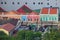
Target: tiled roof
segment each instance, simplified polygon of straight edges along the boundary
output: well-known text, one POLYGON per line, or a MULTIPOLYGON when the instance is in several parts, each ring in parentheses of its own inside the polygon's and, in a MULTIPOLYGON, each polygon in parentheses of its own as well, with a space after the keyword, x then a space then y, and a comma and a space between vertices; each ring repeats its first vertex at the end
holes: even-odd
POLYGON ((57 14, 57 8, 50 8, 50 14, 57 14))
POLYGON ((9 23, 2 25, 2 27, 0 28, 7 30, 8 32, 12 31, 15 27, 15 26, 9 23))
POLYGON ((41 12, 41 14, 48 14, 48 12, 49 8, 43 8, 41 12))
POLYGON ((58 13, 58 9, 57 11, 58 8, 51 7, 53 8, 42 8, 41 13, 42 14, 57 14, 58 13))

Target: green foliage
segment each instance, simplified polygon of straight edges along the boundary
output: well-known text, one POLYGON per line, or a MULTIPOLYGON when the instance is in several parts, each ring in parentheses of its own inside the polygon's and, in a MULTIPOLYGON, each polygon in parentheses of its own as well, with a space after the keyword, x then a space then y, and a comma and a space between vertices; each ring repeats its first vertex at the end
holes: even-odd
POLYGON ((0 31, 0 40, 14 40, 16 39, 12 36, 9 36, 2 31, 0 31))
POLYGON ((44 35, 43 40, 60 40, 60 31, 54 29, 50 29, 50 33, 48 33, 48 32, 44 35))
POLYGON ((39 40, 41 39, 41 33, 39 32, 28 31, 22 30, 24 31, 19 31, 17 35, 17 40, 34 40, 38 39, 39 40), (37 39, 35 39, 35 38, 36 38, 37 39))
POLYGON ((41 34, 43 33, 39 32, 36 32, 28 30, 29 31, 25 30, 19 31, 15 37, 11 36, 8 36, 1 32, 0 33, 0 40, 42 40, 41 36, 42 38, 43 36, 43 40, 60 40, 60 31, 59 30, 51 29, 50 28, 50 32, 44 33, 46 34, 42 36, 41 34), (1 35, 1 33, 2 33, 2 34, 1 35))
POLYGON ((25 36, 25 40, 33 40, 34 33, 33 35, 33 33, 35 32, 31 31, 26 31, 25 36))
POLYGON ((0 31, 0 37, 6 37, 7 35, 2 31, 0 31))
POLYGON ((24 40, 25 38, 25 31, 23 29, 21 32, 20 30, 17 34, 17 40, 24 40))

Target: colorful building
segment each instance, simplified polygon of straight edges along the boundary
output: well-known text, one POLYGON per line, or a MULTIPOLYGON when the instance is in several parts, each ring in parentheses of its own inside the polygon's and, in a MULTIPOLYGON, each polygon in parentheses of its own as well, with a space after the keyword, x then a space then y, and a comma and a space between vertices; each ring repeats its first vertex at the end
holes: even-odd
POLYGON ((39 21, 53 21, 58 22, 58 8, 52 8, 54 7, 50 8, 42 8, 41 12, 40 13, 40 18, 41 20, 39 21))
POLYGON ((28 20, 29 21, 35 22, 34 21, 36 22, 39 21, 39 16, 36 12, 32 12, 27 16, 28 20))

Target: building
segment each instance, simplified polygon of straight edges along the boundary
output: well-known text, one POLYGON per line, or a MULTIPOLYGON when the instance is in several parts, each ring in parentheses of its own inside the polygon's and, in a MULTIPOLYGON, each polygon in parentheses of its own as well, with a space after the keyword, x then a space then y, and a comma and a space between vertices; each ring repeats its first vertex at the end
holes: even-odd
POLYGON ((7 12, 0 12, 0 15, 1 19, 6 20, 10 19, 11 18, 16 19, 20 19, 20 15, 17 14, 20 14, 16 11, 12 11, 14 10, 7 12))
POLYGON ((8 35, 12 35, 15 28, 15 26, 9 23, 5 24, 4 24, 0 27, 0 31, 2 31, 6 34, 8 35))
POLYGON ((42 8, 41 13, 40 11, 40 16, 41 26, 53 27, 55 30, 58 26, 58 12, 59 14, 58 10, 60 10, 56 7, 49 8, 51 7, 47 8, 42 8))
POLYGON ((53 21, 58 22, 58 8, 57 7, 53 7, 51 8, 42 8, 41 12, 40 13, 40 17, 41 21, 48 21, 46 22, 50 21, 53 21))
POLYGON ((28 21, 33 22, 38 22, 39 21, 39 17, 38 13, 34 12, 32 12, 27 16, 28 20, 28 21))
POLYGON ((33 10, 38 9, 40 9, 44 7, 60 7, 60 0, 11 0, 13 1, 9 0, 0 0, 0 8, 1 6, 4 10, 8 11, 15 10, 15 11, 22 7, 24 5, 25 5, 31 9, 33 10))

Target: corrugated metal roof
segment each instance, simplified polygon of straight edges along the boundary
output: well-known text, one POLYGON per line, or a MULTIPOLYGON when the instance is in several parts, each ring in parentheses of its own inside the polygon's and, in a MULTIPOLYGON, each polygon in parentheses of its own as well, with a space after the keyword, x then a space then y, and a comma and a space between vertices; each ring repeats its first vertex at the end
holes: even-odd
POLYGON ((33 11, 25 5, 22 6, 22 7, 17 10, 20 14, 32 13, 31 12, 33 11))
POLYGON ((19 14, 25 14, 26 12, 21 8, 20 8, 16 11, 20 13, 17 14, 21 15, 19 14))
POLYGON ((0 12, 7 12, 5 10, 0 7, 0 12))
POLYGON ((7 30, 8 32, 12 31, 15 27, 15 26, 9 23, 2 25, 2 27, 0 28, 7 30))

